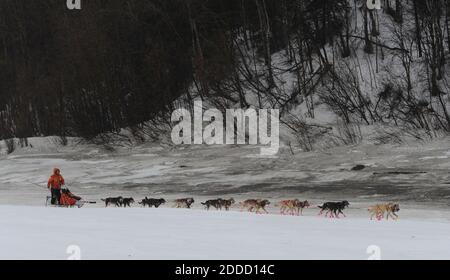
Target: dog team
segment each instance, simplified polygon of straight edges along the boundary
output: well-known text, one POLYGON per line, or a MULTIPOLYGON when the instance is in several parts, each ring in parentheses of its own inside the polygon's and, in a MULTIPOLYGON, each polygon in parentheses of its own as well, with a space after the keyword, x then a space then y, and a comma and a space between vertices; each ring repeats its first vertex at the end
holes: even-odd
MULTIPOLYGON (((391 203, 379 204, 369 207, 368 210, 371 215, 371 221, 374 217, 378 220, 387 219, 391 218, 395 220, 399 218, 397 214, 400 210, 399 204, 391 203)), ((285 200, 278 202, 275 206, 280 208, 280 214, 285 215, 293 215, 302 216, 304 208, 308 208, 312 205, 306 200, 301 202, 298 198, 291 200, 285 200)), ((347 200, 339 202, 327 202, 319 206, 320 211, 318 215, 322 216, 325 212, 325 217, 340 219, 340 215, 346 217, 343 211, 351 205, 347 200)), ((241 211, 253 212, 257 214, 268 214, 266 208, 271 204, 269 200, 263 199, 248 199, 239 203, 241 211)), ((228 211, 236 202, 233 198, 229 199, 224 199, 220 198, 218 199, 208 200, 201 203, 207 211, 213 208, 217 210, 223 210, 228 211)), ((119 196, 102 199, 105 203, 105 207, 111 206, 122 207, 130 207, 136 201, 132 198, 126 198, 119 196)), ((162 205, 167 203, 164 198, 157 199, 145 197, 138 203, 144 207, 153 207, 158 208, 162 205)), ((194 198, 174 199, 174 208, 185 208, 190 209, 195 202, 194 198)))

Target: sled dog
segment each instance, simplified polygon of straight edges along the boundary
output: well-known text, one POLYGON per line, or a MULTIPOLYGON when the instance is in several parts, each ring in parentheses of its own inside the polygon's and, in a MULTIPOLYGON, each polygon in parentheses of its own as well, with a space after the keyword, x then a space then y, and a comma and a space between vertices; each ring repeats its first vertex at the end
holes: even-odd
POLYGON ((345 217, 346 217, 343 211, 346 208, 350 205, 348 201, 344 200, 346 201, 338 202, 327 202, 322 205, 323 206, 318 206, 321 210, 319 214, 319 215, 323 215, 322 214, 325 210, 326 212, 325 216, 327 217, 329 213, 331 218, 335 217, 338 218, 339 218, 339 214, 341 214, 345 217))
POLYGON ((157 199, 149 198, 145 197, 139 204, 143 205, 143 207, 149 206, 150 208, 154 206, 156 208, 158 208, 162 205, 166 203, 166 200, 162 198, 161 199, 157 199))
POLYGON ((268 200, 256 199, 249 199, 240 203, 241 209, 241 211, 245 209, 247 209, 248 212, 253 212, 254 209, 255 211, 255 213, 259 214, 261 209, 262 210, 267 214, 268 214, 268 211, 264 208, 269 205, 270 205, 270 202, 268 200))
POLYGON ((211 207, 213 207, 217 210, 221 210, 222 208, 222 202, 223 200, 219 198, 220 199, 208 200, 205 202, 200 203, 203 204, 208 211, 211 207))
POLYGON ((228 210, 232 207, 231 206, 235 204, 235 200, 232 198, 231 198, 227 200, 222 199, 220 202, 221 203, 221 207, 224 207, 226 211, 230 211, 228 210))
POLYGON ((100 199, 105 202, 105 207, 108 207, 110 205, 115 205, 116 207, 120 207, 123 199, 123 197, 121 196, 117 197, 111 197, 104 199, 100 199))
POLYGON ((310 205, 308 201, 303 201, 303 202, 297 199, 293 199, 295 200, 285 200, 278 203, 278 206, 280 206, 280 213, 285 216, 286 212, 286 211, 291 215, 302 215, 303 213, 303 209, 309 207, 310 205))
POLYGON ((400 211, 400 207, 399 204, 391 203, 387 203, 385 204, 379 204, 369 207, 368 211, 371 213, 371 220, 373 220, 374 216, 379 220, 385 218, 388 220, 390 216, 392 219, 397 220, 399 215, 395 214, 400 211))
POLYGON ((193 198, 182 198, 184 199, 179 199, 175 200, 175 207, 178 208, 186 208, 190 209, 192 204, 195 202, 193 198))
POLYGON ((123 198, 121 202, 120 203, 121 207, 131 207, 131 204, 135 203, 134 199, 132 198, 123 198))

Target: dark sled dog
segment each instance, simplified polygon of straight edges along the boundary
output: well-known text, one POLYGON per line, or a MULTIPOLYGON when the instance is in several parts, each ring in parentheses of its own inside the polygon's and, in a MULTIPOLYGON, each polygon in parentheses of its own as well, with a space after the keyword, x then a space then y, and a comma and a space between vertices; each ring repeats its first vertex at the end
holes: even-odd
POLYGON ((117 197, 111 197, 104 199, 100 199, 105 202, 105 207, 108 207, 110 205, 115 205, 117 207, 121 207, 122 201, 123 201, 123 197, 121 196, 117 197))
POLYGON ((224 207, 226 211, 230 211, 229 210, 234 203, 235 205, 235 200, 233 198, 226 200, 222 199, 220 202, 221 206, 221 208, 224 207))
POLYGON ((121 202, 120 201, 120 206, 123 207, 131 207, 131 204, 135 203, 134 199, 132 198, 123 198, 121 202))
POLYGON ((144 207, 149 206, 147 207, 151 207, 150 208, 154 206, 155 208, 159 208, 161 205, 166 203, 166 200, 161 198, 162 199, 156 199, 144 197, 146 198, 144 199, 140 202, 138 203, 140 204, 144 207))
POLYGON ((221 210, 222 208, 222 202, 223 200, 219 198, 220 199, 209 200, 200 204, 204 205, 207 210, 208 210, 212 207, 213 207, 217 210, 221 210))
POLYGON ((348 201, 344 200, 346 201, 338 202, 327 202, 322 205, 323 206, 318 206, 321 210, 318 215, 322 215, 325 210, 326 212, 326 217, 327 217, 329 213, 331 218, 336 217, 334 218, 339 218, 339 214, 341 214, 345 217, 346 217, 343 211, 346 208, 350 205, 348 201))

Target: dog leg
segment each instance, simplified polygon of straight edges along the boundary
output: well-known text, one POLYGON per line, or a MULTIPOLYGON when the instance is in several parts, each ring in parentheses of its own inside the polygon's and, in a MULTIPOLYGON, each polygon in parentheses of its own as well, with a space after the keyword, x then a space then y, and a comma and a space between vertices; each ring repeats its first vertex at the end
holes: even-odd
POLYGON ((384 213, 378 212, 376 214, 376 218, 379 222, 380 221, 384 218, 384 213))
POLYGON ((339 215, 339 211, 338 210, 334 210, 333 212, 336 219, 340 219, 339 215))
POLYGON ((330 218, 335 218, 334 215, 333 211, 330 210, 329 215, 330 218))
POLYGON ((392 213, 390 212, 389 214, 393 220, 397 220, 398 216, 394 213, 392 213))

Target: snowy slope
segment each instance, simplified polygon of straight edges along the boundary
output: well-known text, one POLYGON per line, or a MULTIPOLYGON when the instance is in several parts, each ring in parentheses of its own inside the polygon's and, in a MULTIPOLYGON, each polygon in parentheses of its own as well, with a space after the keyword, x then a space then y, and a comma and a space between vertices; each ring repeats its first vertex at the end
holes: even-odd
POLYGON ((6 206, 0 206, 0 259, 66 259, 72 255, 67 253, 67 249, 74 245, 79 247, 82 259, 357 259, 361 260, 368 259, 367 248, 372 245, 379 246, 381 259, 450 259, 450 224, 438 222, 426 222, 422 220, 403 220, 387 222, 378 222, 357 218, 333 220, 311 216, 305 217, 297 217, 269 215, 257 215, 235 212, 224 213, 189 210, 162 209, 154 210, 140 208, 128 209, 98 208, 70 209, 6 206))

